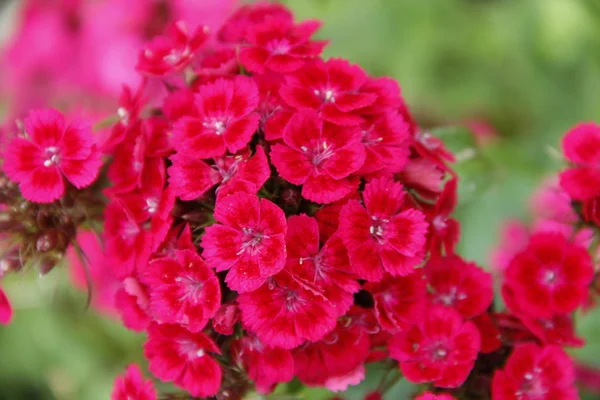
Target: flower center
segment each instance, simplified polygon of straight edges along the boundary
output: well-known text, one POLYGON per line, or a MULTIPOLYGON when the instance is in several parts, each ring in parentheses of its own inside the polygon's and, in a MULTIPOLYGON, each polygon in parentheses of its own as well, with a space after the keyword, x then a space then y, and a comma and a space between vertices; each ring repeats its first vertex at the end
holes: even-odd
POLYGON ((206 354, 204 349, 200 348, 196 343, 190 340, 182 340, 178 341, 179 349, 182 354, 190 359, 198 358, 202 357, 206 354))
POLYGON ((169 64, 174 65, 178 63, 183 59, 188 57, 190 54, 190 49, 186 46, 183 50, 175 49, 172 50, 166 55, 163 58, 164 61, 169 64))
POLYGON ((321 164, 328 159, 333 156, 334 153, 332 145, 327 143, 326 141, 322 141, 316 145, 313 149, 309 149, 309 148, 305 146, 301 146, 301 150, 308 155, 311 160, 312 164, 317 167, 321 164))
POLYGON ((202 125, 206 128, 213 130, 216 135, 220 135, 224 133, 226 129, 226 122, 220 119, 214 118, 209 118, 205 119, 202 125))
POLYGON ((546 398, 544 397, 547 393, 547 390, 539 377, 539 373, 542 371, 538 368, 534 368, 534 370, 525 374, 523 382, 520 389, 515 393, 518 399, 525 398, 546 398))
POLYGON ((298 292, 294 290, 290 290, 288 289, 285 293, 285 304, 288 311, 293 312, 297 312, 303 302, 303 301, 299 296, 298 292))
POLYGON ((153 198, 147 198, 146 201, 146 209, 150 214, 154 214, 157 210, 158 208, 158 201, 156 198, 152 197, 153 198))
POLYGON ((46 167, 50 167, 59 163, 60 161, 59 150, 56 146, 52 146, 45 149, 45 154, 47 158, 46 159, 43 164, 46 167))
POLYGON ((263 239, 268 238, 268 236, 251 228, 243 228, 242 230, 244 237, 240 249, 237 253, 237 255, 241 255, 245 252, 249 252, 253 255, 260 251, 261 245, 263 239))
POLYGON ((291 47, 289 42, 287 40, 283 39, 278 39, 272 41, 267 44, 267 49, 273 54, 287 54, 291 47))
POLYGON ((550 286, 555 286, 558 282, 559 277, 558 272, 552 269, 548 269, 543 272, 542 279, 542 281, 545 285, 550 286))
POLYGON ((335 99, 336 93, 331 89, 326 89, 322 90, 314 89, 314 94, 321 98, 322 101, 326 103, 335 103, 336 99, 336 97, 335 99))
POLYGON ((204 283, 198 280, 191 276, 179 276, 174 280, 181 284, 184 288, 184 294, 180 297, 179 301, 184 301, 189 298, 193 303, 197 304, 201 296, 204 283))
POLYGON ((387 222, 390 222, 387 219, 381 218, 375 216, 371 216, 372 221, 371 225, 369 229, 370 234, 381 244, 385 242, 385 238, 386 226, 387 222))

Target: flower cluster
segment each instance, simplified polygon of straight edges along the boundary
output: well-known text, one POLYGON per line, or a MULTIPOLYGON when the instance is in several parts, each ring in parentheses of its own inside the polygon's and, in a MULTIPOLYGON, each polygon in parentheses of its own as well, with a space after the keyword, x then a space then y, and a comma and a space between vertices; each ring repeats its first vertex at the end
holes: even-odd
MULTIPOLYGON (((576 399, 574 366, 561 347, 583 344, 573 331, 573 312, 587 302, 595 271, 588 247, 593 231, 576 223, 598 224, 597 157, 600 129, 594 125, 579 126, 565 137, 565 154, 575 165, 561 175, 562 188, 538 200, 555 204, 544 218, 546 228, 524 233, 521 241, 499 255, 505 312, 494 305, 493 275, 455 253, 461 227, 451 215, 457 203, 458 178, 449 166, 455 158, 436 137, 416 124, 394 80, 369 76, 362 68, 342 59, 322 59, 321 53, 328 42, 315 39, 319 21, 296 22, 289 10, 278 4, 259 3, 242 7, 217 29, 176 21, 138 51, 139 86, 124 87, 114 125, 98 139, 86 124, 53 110, 31 111, 8 145, 0 185, 2 239, 18 244, 2 256, 0 276, 31 263, 47 273, 66 252, 88 266, 103 300, 95 305, 118 312, 126 328, 145 333, 144 354, 152 374, 161 381, 170 382, 193 397, 239 399, 252 389, 264 394, 295 378, 303 384, 341 391, 364 380, 367 363, 384 361, 411 382, 423 385, 418 400, 466 398, 521 399, 576 399)), ((116 381, 112 399, 157 399, 156 391, 135 365, 116 381)), ((9 321, 11 313, 7 298, 0 291, 0 323, 9 321)), ((382 386, 366 398, 382 398, 382 386)))

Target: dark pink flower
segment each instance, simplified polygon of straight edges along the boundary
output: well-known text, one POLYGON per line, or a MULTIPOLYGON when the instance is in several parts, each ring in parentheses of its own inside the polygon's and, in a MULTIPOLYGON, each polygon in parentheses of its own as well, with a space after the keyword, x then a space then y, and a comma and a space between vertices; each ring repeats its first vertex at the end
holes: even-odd
POLYGON ((553 400, 574 400, 579 399, 574 383, 575 377, 573 362, 569 357, 560 347, 552 345, 541 347, 534 344, 523 344, 514 348, 503 369, 495 372, 492 383, 492 395, 494 400, 540 400, 544 399, 553 400))
POLYGON ((429 298, 432 303, 454 308, 465 318, 472 318, 485 312, 492 302, 494 296, 492 276, 471 262, 466 262, 457 255, 443 257, 437 256, 430 259, 424 267, 429 289, 429 298))
POLYGON ((422 212, 411 208, 405 208, 404 199, 405 194, 402 185, 388 178, 379 178, 373 180, 365 186, 363 194, 364 206, 355 200, 351 200, 341 209, 340 216, 339 233, 349 251, 350 261, 353 269, 359 278, 371 281, 379 281, 383 276, 384 270, 394 276, 409 275, 422 260, 428 225, 422 212))
POLYGON ((286 83, 280 90, 280 95, 289 106, 298 109, 309 109, 318 111, 325 120, 338 125, 353 126, 363 122, 363 118, 355 113, 358 110, 374 103, 377 97, 374 93, 361 92, 361 87, 367 80, 367 75, 359 66, 350 64, 348 61, 340 59, 330 59, 326 62, 319 60, 309 63, 295 73, 286 75, 286 83))
POLYGON ((333 331, 319 341, 304 344, 293 351, 296 375, 301 382, 309 386, 323 386, 330 378, 342 377, 353 372, 364 364, 369 354, 370 342, 368 337, 358 325, 345 326, 340 322, 333 331))
POLYGON ((533 235, 525 249, 514 257, 506 270, 505 279, 505 285, 511 292, 522 313, 544 318, 557 314, 573 312, 587 298, 589 286, 594 274, 592 261, 586 249, 574 243, 569 242, 563 234, 551 232, 541 232, 533 235))
POLYGON ((354 301, 353 294, 359 291, 360 286, 351 272, 347 251, 339 237, 335 236, 331 238, 320 248, 318 225, 316 219, 303 215, 293 216, 288 219, 288 228, 286 240, 287 250, 287 258, 286 269, 300 282, 320 293, 336 307, 336 315, 340 316, 346 313, 354 301))
POLYGON ((430 392, 426 392, 418 396, 415 400, 455 400, 455 399, 452 395, 448 394, 434 394, 430 392))
POLYGON ((218 223, 207 227, 202 239, 203 255, 208 265, 219 272, 229 270, 225 281, 231 289, 241 293, 257 289, 271 276, 276 274, 284 268, 286 258, 285 235, 287 227, 283 210, 268 200, 244 193, 236 193, 218 200, 214 212, 214 218, 218 223))
POLYGON ((145 269, 142 278, 147 287, 150 298, 150 310, 154 317, 163 323, 180 324, 193 332, 197 332, 203 329, 211 318, 215 315, 220 305, 221 295, 219 281, 214 273, 195 252, 188 250, 175 251, 174 257, 166 257, 152 260, 145 269))
POLYGON ((285 271, 270 280, 255 291, 241 294, 238 298, 239 307, 241 311, 243 326, 267 345, 287 349, 291 349, 298 346, 306 341, 316 341, 321 339, 335 327, 336 322, 335 309, 330 303, 319 294, 294 280, 292 276, 285 271))
POLYGON ((0 324, 5 325, 9 324, 12 318, 13 312, 11 305, 8 298, 0 286, 0 324))
POLYGON ((168 28, 167 35, 155 37, 142 51, 140 54, 137 66, 137 70, 142 73, 159 76, 181 71, 190 63, 198 51, 207 40, 209 30, 207 26, 200 26, 191 34, 188 27, 184 21, 177 21, 168 28))
POLYGON ((217 191, 218 195, 239 184, 245 185, 251 189, 252 195, 258 191, 271 174, 270 167, 263 148, 258 146, 253 156, 249 151, 242 151, 238 154, 214 158, 214 164, 210 165, 205 161, 178 153, 171 157, 173 164, 168 170, 170 176, 169 181, 175 192, 182 200, 192 200, 200 197, 210 189, 219 184, 217 191))
POLYGON ((173 129, 173 137, 176 150, 195 158, 207 158, 225 155, 226 149, 233 154, 246 146, 257 129, 260 116, 255 111, 258 104, 258 90, 255 84, 250 78, 243 76, 236 76, 233 80, 221 78, 212 83, 200 86, 195 97, 195 109, 192 115, 181 118, 175 125, 173 129))
POLYGON ((197 84, 207 83, 215 80, 220 77, 232 77, 239 72, 239 68, 237 54, 234 48, 225 47, 213 51, 207 54, 203 55, 194 71, 199 76, 192 84, 192 88, 196 88, 197 84))
POLYGON ((394 333, 412 326, 422 317, 425 311, 426 281, 421 273, 414 273, 405 277, 398 277, 384 276, 380 282, 376 283, 367 283, 363 288, 373 296, 374 302, 375 315, 382 329, 394 333))
POLYGON ((156 400, 158 397, 153 384, 151 380, 144 380, 141 372, 138 366, 134 364, 128 366, 125 374, 116 378, 114 384, 113 391, 111 395, 111 400, 156 400))
POLYGON ((78 189, 88 186, 96 179, 102 162, 100 153, 97 149, 89 125, 82 121, 67 122, 62 114, 52 109, 32 111, 24 121, 25 137, 16 137, 12 139, 4 153, 4 158, 3 168, 8 178, 18 183, 23 197, 31 201, 39 203, 49 203, 61 197, 65 191, 65 179, 78 189))
POLYGON ((583 123, 576 126, 566 133, 563 138, 562 147, 566 158, 575 165, 560 174, 560 183, 563 189, 573 198, 577 200, 586 200, 595 197, 600 196, 600 126, 594 123, 583 123))
POLYGON ((445 184, 442 192, 433 206, 426 210, 426 214, 431 223, 429 242, 430 251, 434 254, 453 254, 460 236, 460 224, 456 219, 449 217, 456 207, 457 201, 457 186, 458 182, 456 178, 453 178, 445 184))
POLYGON ((229 42, 240 43, 247 39, 249 32, 257 26, 266 22, 274 20, 285 22, 289 24, 293 24, 293 15, 291 11, 283 5, 274 3, 260 1, 256 3, 244 5, 238 8, 223 25, 218 33, 219 39, 225 42, 229 42))
POLYGON ((363 175, 383 170, 390 173, 396 173, 400 172, 408 160, 409 153, 409 129, 407 124, 398 113, 389 112, 369 119, 361 126, 361 139, 366 151, 366 156, 364 164, 357 174, 363 175))
POLYGON ((416 383, 432 382, 435 386, 451 388, 458 387, 465 381, 473 366, 481 345, 481 339, 479 331, 472 322, 465 322, 457 311, 443 307, 433 307, 412 328, 401 331, 393 337, 389 344, 391 357, 399 361, 402 374, 410 381, 416 383))
POLYGON ((149 369, 155 376, 164 381, 170 381, 189 392, 193 397, 205 397, 214 396, 220 388, 222 375, 221 367, 211 354, 221 354, 217 345, 207 336, 201 332, 193 333, 177 325, 161 324, 152 323, 148 329, 148 338, 144 346, 144 353, 149 362, 149 369))
POLYGON ((273 146, 271 153, 271 161, 281 176, 288 181, 296 185, 302 185, 302 196, 309 200, 320 203, 328 203, 338 200, 347 195, 357 187, 358 181, 351 179, 350 175, 363 165, 365 154, 364 146, 360 144, 360 130, 349 127, 340 127, 322 121, 314 111, 305 110, 297 113, 291 118, 284 131, 283 139, 284 143, 273 146))
POLYGON ((239 321, 240 317, 240 312, 238 306, 235 304, 223 304, 217 311, 217 312, 212 320, 212 326, 214 330, 218 333, 222 335, 232 335, 234 332, 234 328, 235 324, 239 321))
POLYGON ((134 331, 140 332, 145 330, 150 323, 151 319, 148 313, 149 300, 147 292, 147 288, 142 285, 136 278, 130 277, 124 279, 122 286, 116 293, 115 298, 115 307, 119 313, 124 326, 134 331))
POLYGON ((481 353, 485 354, 493 352, 499 349, 502 344, 502 338, 501 333, 494 319, 489 313, 483 313, 471 320, 477 327, 481 335, 481 353))
POLYGON ((311 37, 319 28, 321 24, 317 21, 307 21, 297 25, 290 24, 287 18, 272 19, 251 29, 246 37, 250 45, 241 49, 239 56, 241 63, 251 72, 260 74, 270 71, 283 74, 293 72, 301 68, 308 60, 319 56, 327 43, 326 41, 310 41, 311 37))
POLYGON ((253 336, 246 336, 239 339, 233 344, 235 356, 239 361, 247 372, 248 376, 254 383, 258 391, 265 394, 271 392, 277 383, 288 382, 294 377, 294 360, 290 351, 282 348, 268 346, 264 344, 257 338, 253 336))

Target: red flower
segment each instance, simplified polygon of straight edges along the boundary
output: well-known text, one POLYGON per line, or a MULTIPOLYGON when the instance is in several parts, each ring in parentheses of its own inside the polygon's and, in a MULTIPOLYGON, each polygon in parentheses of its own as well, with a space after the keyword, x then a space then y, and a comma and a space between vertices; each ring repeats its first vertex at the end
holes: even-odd
POLYGON ((328 380, 337 377, 342 377, 353 372, 364 364, 369 354, 370 342, 368 337, 358 325, 345 326, 339 323, 335 329, 321 340, 313 343, 307 343, 293 351, 296 375, 301 382, 309 386, 324 386, 328 380))
POLYGON ((263 147, 258 146, 254 155, 246 151, 236 155, 226 156, 214 159, 214 164, 210 165, 204 161, 178 153, 171 157, 173 164, 168 170, 170 176, 169 181, 175 192, 182 200, 192 200, 200 197, 215 185, 220 184, 217 194, 239 184, 247 186, 254 194, 260 189, 271 173, 263 147))
POLYGON ((307 21, 297 25, 290 24, 287 18, 272 19, 252 29, 247 36, 250 46, 243 48, 239 55, 241 63, 251 72, 260 74, 270 71, 283 74, 293 72, 301 68, 308 60, 319 56, 327 42, 323 41, 310 41, 310 37, 318 30, 321 24, 317 21, 307 21))
POLYGON ((8 298, 0 286, 0 324, 5 325, 9 324, 12 318, 13 312, 11 305, 8 298))
POLYGON ((584 302, 588 294, 588 287, 593 278, 593 267, 591 258, 586 249, 568 241, 562 234, 550 232, 543 232, 532 235, 527 247, 513 258, 506 271, 505 284, 510 290, 514 296, 515 304, 519 304, 522 313, 543 318, 558 314, 572 312, 584 302))
POLYGON ((152 323, 148 329, 148 338, 144 346, 144 353, 149 362, 149 369, 155 376, 164 381, 170 381, 189 392, 193 397, 207 397, 215 395, 221 386, 222 369, 210 353, 221 354, 219 348, 209 337, 202 333, 192 333, 182 327, 175 325, 152 323))
POLYGON ((458 242, 460 234, 460 225, 458 221, 450 217, 456 206, 457 202, 457 178, 453 178, 445 184, 442 192, 435 203, 435 205, 426 211, 427 216, 431 223, 431 235, 429 239, 429 245, 430 251, 434 254, 454 254, 455 248, 458 242))
POLYGON ((424 315, 425 307, 426 283, 421 273, 415 273, 405 277, 398 277, 384 276, 380 282, 376 283, 366 283, 364 289, 373 295, 374 303, 375 315, 382 329, 386 330, 393 333, 410 327, 424 315))
POLYGON ((252 336, 245 336, 234 342, 234 352, 236 357, 247 372, 248 376, 255 384, 258 391, 263 394, 270 393, 278 383, 289 382, 294 376, 294 360, 290 351, 285 349, 275 347, 271 347, 264 344, 257 338, 252 336))
POLYGON ((400 172, 408 160, 409 153, 409 129, 407 124, 398 113, 388 112, 366 121, 361 127, 361 141, 365 147, 366 151, 366 157, 363 165, 358 174, 363 175, 383 170, 389 173, 396 173, 400 172))
POLYGON ((177 21, 168 28, 167 35, 155 37, 140 54, 137 66, 137 70, 142 73, 159 76, 178 72, 184 69, 192 60, 198 51, 207 40, 209 30, 207 26, 199 26, 191 35, 185 21, 177 21))
POLYGON ((225 281, 231 289, 241 293, 257 289, 271 276, 275 275, 284 267, 286 258, 285 235, 287 227, 283 211, 273 203, 265 199, 260 199, 254 195, 243 193, 236 193, 218 200, 214 212, 214 217, 218 224, 214 224, 206 228, 206 232, 202 238, 203 255, 208 265, 219 271, 229 270, 225 281))
POLYGON ((249 32, 257 26, 266 22, 273 20, 285 22, 289 24, 293 24, 293 15, 290 10, 281 4, 265 2, 258 2, 254 4, 248 4, 238 8, 234 14, 224 23, 218 33, 219 40, 226 42, 241 42, 247 39, 249 32))
POLYGON ((174 143, 177 151, 194 158, 208 158, 223 155, 228 149, 232 154, 245 147, 258 127, 259 114, 255 112, 258 102, 258 90, 255 84, 249 77, 237 76, 232 80, 221 78, 212 83, 200 86, 195 97, 195 109, 192 115, 181 118, 175 125, 173 129, 174 143))
POLYGON ((415 398, 417 399, 414 400, 455 400, 455 398, 449 394, 434 394, 430 392, 426 392, 415 398))
POLYGON ((296 347, 306 341, 316 341, 321 339, 335 327, 336 321, 336 313, 334 307, 319 294, 294 280, 292 276, 284 271, 262 286, 258 290, 248 293, 241 294, 238 298, 239 307, 241 311, 243 326, 250 332, 254 334, 266 345, 288 349, 296 347))
POLYGON ((298 71, 292 74, 286 75, 286 83, 280 90, 280 95, 289 106, 298 109, 306 109, 317 110, 326 121, 339 125, 351 126, 359 125, 364 119, 355 113, 360 109, 368 106, 376 102, 377 94, 362 92, 361 88, 367 80, 367 75, 359 66, 350 64, 348 61, 340 59, 329 59, 326 63, 321 60, 314 61, 308 64, 298 71))
POLYGON ((429 297, 434 304, 438 304, 454 308, 465 318, 472 318, 485 312, 492 302, 494 296, 492 276, 471 262, 467 262, 455 255, 445 257, 437 256, 430 259, 424 268, 430 290, 429 297))
POLYGON ((271 153, 271 161, 281 176, 288 181, 297 185, 302 185, 302 196, 309 200, 320 203, 328 203, 338 200, 347 195, 357 187, 358 181, 351 179, 350 175, 363 165, 365 154, 364 146, 360 145, 360 131, 354 128, 340 127, 324 122, 312 111, 302 111, 297 113, 291 118, 284 131, 283 139, 284 143, 273 146, 271 153))
POLYGON ((456 311, 442 307, 434 307, 417 324, 410 329, 402 331, 393 337, 389 344, 391 357, 399 361, 402 373, 409 381, 417 383, 433 382, 434 386, 452 388, 460 386, 466 379, 472 369, 480 348, 481 342, 480 333, 472 322, 465 322, 456 311))
POLYGON ((127 369, 125 375, 120 376, 115 379, 113 391, 111 395, 111 400, 157 400, 157 393, 151 380, 144 380, 144 379, 138 366, 134 364, 130 364, 127 369))
POLYGON ((481 353, 486 354, 493 352, 501 347, 502 341, 501 333, 497 325, 495 320, 491 317, 489 313, 484 313, 472 319, 472 321, 478 329, 481 335, 481 353))
POLYGON ((492 383, 492 396, 494 400, 537 400, 548 399, 573 400, 580 399, 574 386, 575 376, 573 362, 569 357, 560 347, 552 345, 541 347, 534 344, 524 344, 516 347, 507 361, 503 370, 497 370, 494 375, 492 383))
POLYGON ((286 268, 299 282, 319 292, 336 307, 336 313, 339 317, 345 313, 354 302, 353 293, 359 292, 360 286, 352 276, 346 249, 338 235, 331 238, 320 248, 318 224, 315 219, 302 214, 297 216, 293 216, 288 219, 288 228, 286 242, 288 254, 286 268))
POLYGON ((219 281, 214 273, 195 252, 188 250, 176 251, 173 258, 168 257, 156 259, 150 262, 144 272, 143 279, 148 288, 150 299, 150 310, 156 319, 164 323, 180 324, 193 332, 199 331, 205 327, 209 319, 215 315, 220 305, 221 295, 219 281))
POLYGON ((560 174, 560 183, 563 189, 573 198, 577 200, 586 200, 595 197, 600 196, 600 126, 594 123, 584 123, 576 126, 565 134, 562 144, 564 153, 566 158, 575 165, 560 174))
POLYGON ((413 272, 415 266, 422 261, 424 245, 428 226, 423 213, 415 209, 402 209, 404 205, 404 193, 402 185, 388 178, 379 178, 372 181, 366 185, 363 193, 364 207, 357 200, 351 200, 341 209, 340 216, 339 233, 349 251, 350 260, 354 271, 360 278, 370 281, 379 281, 383 276, 385 270, 393 276, 400 276, 407 275, 413 272))
POLYGON ((65 178, 74 186, 79 189, 89 186, 96 178, 102 162, 89 126, 82 121, 67 122, 62 114, 52 109, 32 111, 24 121, 24 126, 26 137, 14 137, 4 153, 4 158, 3 168, 8 178, 18 183, 22 196, 28 200, 39 203, 50 203, 60 198, 65 193, 65 178))

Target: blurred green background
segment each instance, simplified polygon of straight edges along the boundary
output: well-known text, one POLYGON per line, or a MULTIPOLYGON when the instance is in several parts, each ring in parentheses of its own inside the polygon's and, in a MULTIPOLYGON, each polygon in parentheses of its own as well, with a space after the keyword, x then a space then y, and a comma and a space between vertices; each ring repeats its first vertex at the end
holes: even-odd
MULTIPOLYGON (((594 0, 286 0, 286 4, 296 12, 299 19, 317 18, 325 21, 319 37, 332 39, 325 56, 343 57, 360 64, 373 75, 391 75, 399 81, 406 100, 423 126, 449 126, 469 120, 485 121, 496 130, 498 138, 480 151, 486 162, 472 163, 464 168, 463 203, 457 212, 462 224, 461 254, 487 266, 490 251, 497 241, 501 222, 507 218, 527 219, 529 196, 543 177, 560 167, 560 161, 553 154, 563 132, 578 121, 600 120, 600 1, 594 0)), ((0 329, 0 400, 30 399, 91 400, 108 399, 113 379, 131 361, 143 362, 141 351, 142 336, 127 331, 117 323, 96 316, 93 311, 84 311, 85 295, 71 288, 65 272, 56 270, 45 278, 15 277, 6 288, 17 310, 13 323, 0 329)), ((586 315, 580 319, 579 326, 589 343, 584 350, 575 352, 578 358, 600 367, 600 316, 586 315)), ((410 388, 400 384, 389 394, 388 399, 405 399, 410 388)), ((349 394, 351 399, 376 385, 376 376, 349 394)), ((310 391, 302 396, 307 399, 322 398, 322 392, 310 391)))

